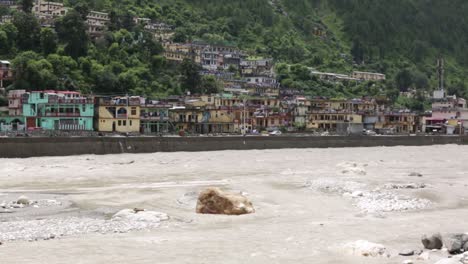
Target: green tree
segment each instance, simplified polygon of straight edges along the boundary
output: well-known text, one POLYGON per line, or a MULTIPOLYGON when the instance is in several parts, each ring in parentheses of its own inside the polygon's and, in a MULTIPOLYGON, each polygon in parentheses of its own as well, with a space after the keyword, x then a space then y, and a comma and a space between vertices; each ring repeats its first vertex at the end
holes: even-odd
POLYGON ((200 86, 201 78, 200 73, 201 67, 193 61, 189 59, 184 59, 181 65, 180 66, 181 80, 181 84, 183 88, 189 91, 193 94, 200 93, 200 86))
POLYGON ((40 34, 40 39, 42 52, 46 55, 53 53, 55 53, 57 49, 58 41, 57 35, 54 30, 53 30, 49 28, 42 28, 40 34))
POLYGON ((50 89, 54 89, 57 87, 57 83, 58 79, 53 73, 52 64, 38 54, 32 51, 28 51, 19 54, 12 62, 15 69, 16 76, 15 77, 14 87, 17 89, 38 90, 50 89))
POLYGON ((21 7, 23 12, 27 13, 31 13, 32 11, 32 9, 34 4, 34 0, 21 0, 21 7))
POLYGON ((59 40, 65 43, 65 53, 70 56, 76 59, 77 58, 86 55, 88 48, 89 41, 88 36, 86 32, 87 27, 80 13, 74 10, 70 10, 64 17, 56 22, 56 29, 58 34, 59 40))
POLYGON ((220 86, 218 82, 214 76, 208 75, 206 75, 201 78, 201 92, 204 94, 211 94, 218 93, 220 90, 220 86))
POLYGON ((74 10, 80 14, 82 19, 85 20, 86 20, 89 13, 89 5, 85 2, 79 2, 76 6, 75 4, 74 10))
POLYGON ((403 92, 407 91, 413 83, 412 74, 409 69, 404 69, 399 72, 398 73, 395 78, 395 82, 399 90, 403 92))
POLYGON ((40 27, 39 23, 34 15, 21 12, 17 12, 13 18, 13 23, 17 30, 16 42, 18 49, 23 50, 37 50, 40 45, 40 27))
POLYGON ((361 42, 357 39, 355 39, 352 46, 351 53, 355 62, 358 64, 360 64, 364 62, 364 49, 362 46, 361 42))
POLYGON ((0 54, 5 55, 3 54, 8 54, 11 48, 10 44, 8 40, 8 37, 6 32, 2 30, 0 30, 0 54))

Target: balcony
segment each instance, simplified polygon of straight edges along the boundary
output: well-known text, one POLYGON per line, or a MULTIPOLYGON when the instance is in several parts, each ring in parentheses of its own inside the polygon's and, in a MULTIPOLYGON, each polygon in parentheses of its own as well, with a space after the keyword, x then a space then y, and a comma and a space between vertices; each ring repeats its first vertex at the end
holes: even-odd
POLYGON ((81 117, 80 113, 61 113, 47 112, 43 114, 39 113, 38 116, 45 117, 81 117))
POLYGON ((169 117, 157 116, 141 116, 141 120, 150 121, 169 121, 170 119, 169 117))
POLYGON ((125 119, 129 116, 126 114, 116 114, 115 117, 117 119, 125 119))
POLYGON ((92 99, 84 98, 77 98, 73 99, 49 99, 48 105, 49 104, 93 104, 93 100, 92 99))

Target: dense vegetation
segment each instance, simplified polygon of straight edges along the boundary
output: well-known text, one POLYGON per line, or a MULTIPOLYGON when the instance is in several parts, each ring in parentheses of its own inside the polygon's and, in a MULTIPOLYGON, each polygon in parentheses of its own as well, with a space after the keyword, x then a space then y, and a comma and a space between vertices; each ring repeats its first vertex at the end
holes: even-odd
MULTIPOLYGON (((63 0, 74 10, 56 22, 55 30, 40 27, 38 22, 30 12, 30 0, 25 0, 24 12, 15 12, 13 23, 0 26, 0 57, 12 60, 17 70, 17 81, 8 88, 45 89, 78 89, 99 94, 118 94, 129 93, 157 96, 181 93, 187 89, 195 91, 215 91, 219 86, 213 78, 196 76, 196 66, 188 62, 178 65, 167 62, 162 55, 163 47, 131 19, 135 16, 146 17, 156 21, 163 21, 176 27, 174 42, 185 42, 202 40, 207 42, 234 45, 253 54, 274 58, 277 63, 277 72, 283 87, 302 90, 311 95, 339 97, 386 95, 398 104, 416 109, 423 109, 423 91, 430 91, 436 86, 435 65, 437 58, 442 56, 446 59, 447 86, 450 92, 463 96, 468 95, 465 77, 468 69, 468 20, 463 19, 468 12, 468 2, 461 0, 444 1, 440 0, 269 0, 234 0, 228 1, 206 0, 63 0), (310 68, 347 74, 355 70, 366 70, 386 73, 388 81, 381 83, 330 83, 324 82, 309 74, 310 68), (85 33, 84 17, 88 10, 97 10, 109 12, 111 16, 109 31, 101 38, 92 41, 85 33), (399 92, 412 89, 418 89, 416 99, 406 100, 397 97, 399 92)), ((12 12, 0 8, 0 15, 12 12)))

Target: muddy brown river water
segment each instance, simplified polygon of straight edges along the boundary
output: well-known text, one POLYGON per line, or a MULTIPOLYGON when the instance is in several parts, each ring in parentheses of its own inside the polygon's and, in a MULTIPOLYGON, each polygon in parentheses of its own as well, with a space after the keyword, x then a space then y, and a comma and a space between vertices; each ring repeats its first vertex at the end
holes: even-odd
POLYGON ((397 256, 401 250, 422 250, 421 235, 436 232, 468 232, 468 146, 444 145, 446 146, 267 150, 133 154, 94 156, 49 157, 22 159, 0 159, 0 202, 13 200, 24 194, 34 200, 45 199, 59 201, 60 206, 15 209, 8 213, 0 213, 0 263, 269 263, 401 263, 409 258, 416 263, 435 263, 440 258, 436 253, 428 260, 397 256), (217 186, 229 191, 242 192, 253 202, 256 212, 250 215, 236 216, 196 215, 195 208, 197 193, 209 186, 217 186), (109 218, 119 210, 134 207, 165 213, 171 218, 157 225, 128 224, 113 226, 109 218), (345 244, 357 240, 365 240, 384 245, 390 257, 372 258, 352 255, 344 248, 345 244), (53 239, 44 240, 42 236, 54 232, 58 230, 53 239), (423 177, 409 176, 413 172, 421 173, 423 177))

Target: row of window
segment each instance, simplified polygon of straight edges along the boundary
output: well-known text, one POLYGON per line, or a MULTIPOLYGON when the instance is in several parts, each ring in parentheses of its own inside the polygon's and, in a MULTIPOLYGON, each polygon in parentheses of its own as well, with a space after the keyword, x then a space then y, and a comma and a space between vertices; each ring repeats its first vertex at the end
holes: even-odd
MULTIPOLYGON (((118 120, 117 125, 120 126, 127 126, 127 120, 118 120)), ((133 123, 132 120, 129 120, 129 126, 132 126, 133 123)), ((100 120, 101 123, 106 123, 106 120, 100 120)))

